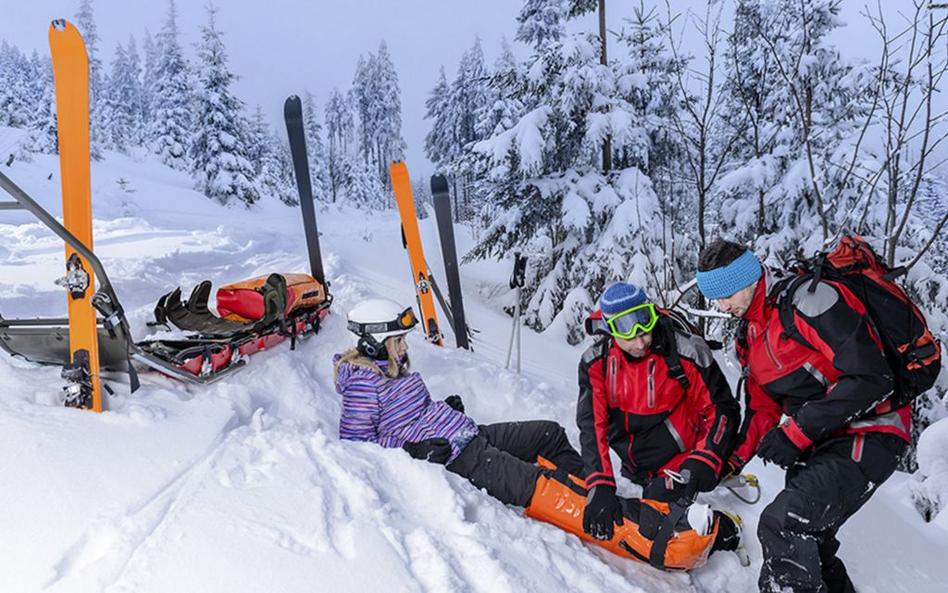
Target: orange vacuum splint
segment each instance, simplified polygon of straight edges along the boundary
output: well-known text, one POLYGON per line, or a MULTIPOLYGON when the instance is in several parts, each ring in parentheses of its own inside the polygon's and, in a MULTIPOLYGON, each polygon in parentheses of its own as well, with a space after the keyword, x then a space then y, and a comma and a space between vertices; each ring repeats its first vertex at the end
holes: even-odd
POLYGON ((604 541, 594 539, 583 531, 582 521, 587 492, 583 481, 556 468, 543 458, 539 464, 549 469, 538 479, 534 495, 525 512, 526 516, 554 525, 579 537, 584 541, 600 546, 619 556, 628 557, 666 571, 685 571, 701 567, 706 563, 712 551, 718 549, 735 550, 739 544, 739 536, 724 538, 716 544, 723 522, 731 519, 715 511, 709 526, 692 526, 688 519, 690 504, 670 504, 644 499, 622 499, 624 523, 616 528, 612 539, 604 541))

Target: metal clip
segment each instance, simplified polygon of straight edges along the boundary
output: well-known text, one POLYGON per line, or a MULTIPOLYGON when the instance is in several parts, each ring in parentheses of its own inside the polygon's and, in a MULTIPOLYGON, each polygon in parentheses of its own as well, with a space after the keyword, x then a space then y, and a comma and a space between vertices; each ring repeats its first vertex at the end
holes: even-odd
POLYGON ((67 261, 66 267, 67 271, 66 275, 54 281, 55 284, 64 287, 69 291, 71 298, 75 300, 84 298, 86 290, 89 285, 89 274, 83 269, 81 260, 77 254, 73 253, 67 261))

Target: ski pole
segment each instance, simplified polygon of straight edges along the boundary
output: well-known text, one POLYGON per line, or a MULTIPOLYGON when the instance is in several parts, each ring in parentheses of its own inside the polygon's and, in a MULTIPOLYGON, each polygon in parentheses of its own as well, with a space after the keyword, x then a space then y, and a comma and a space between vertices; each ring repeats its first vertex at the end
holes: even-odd
POLYGON ((515 290, 515 305, 513 323, 510 341, 507 354, 506 369, 510 369, 510 363, 514 345, 516 342, 517 356, 517 373, 521 373, 521 345, 520 334, 521 294, 524 283, 525 271, 527 257, 515 251, 514 256, 514 266, 511 278, 509 284, 510 288, 515 290))

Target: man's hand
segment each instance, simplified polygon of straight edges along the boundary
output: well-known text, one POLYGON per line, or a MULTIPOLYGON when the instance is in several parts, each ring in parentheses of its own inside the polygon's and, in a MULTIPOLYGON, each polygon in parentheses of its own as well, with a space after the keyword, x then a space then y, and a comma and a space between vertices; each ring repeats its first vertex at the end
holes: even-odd
POLYGON ((622 508, 614 487, 603 485, 597 485, 590 491, 584 511, 583 520, 583 530, 595 539, 600 540, 612 540, 614 533, 614 525, 623 525, 622 508))
POLYGON ((778 426, 767 432, 761 440, 757 450, 757 454, 764 462, 771 462, 785 469, 789 468, 798 458, 802 452, 789 438, 782 429, 778 426))
POLYGON ((731 456, 726 463, 720 478, 719 483, 724 481, 733 476, 739 475, 746 463, 736 455, 731 455, 731 456))
POLYGON ((695 496, 700 492, 705 492, 713 490, 718 485, 718 476, 716 471, 708 464, 696 458, 688 458, 679 466, 679 472, 683 477, 687 476, 687 481, 676 488, 682 492, 683 496, 689 500, 694 500, 695 496))
POLYGON ((446 464, 452 453, 450 442, 446 439, 442 437, 435 437, 416 442, 408 442, 404 443, 403 448, 411 457, 442 465, 446 464))

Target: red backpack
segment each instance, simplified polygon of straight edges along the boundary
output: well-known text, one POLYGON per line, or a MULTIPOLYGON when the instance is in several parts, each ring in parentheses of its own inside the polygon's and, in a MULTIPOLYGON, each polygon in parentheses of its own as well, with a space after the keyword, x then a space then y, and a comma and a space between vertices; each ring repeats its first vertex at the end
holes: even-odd
POLYGON ((930 332, 924 315, 894 280, 906 272, 903 267, 891 271, 865 239, 858 236, 843 236, 834 251, 818 254, 811 259, 799 262, 792 268, 793 275, 778 282, 771 293, 775 299, 785 336, 809 346, 796 329, 792 304, 794 292, 802 287, 813 292, 821 279, 845 285, 865 306, 871 326, 882 343, 886 358, 893 372, 895 391, 890 401, 892 410, 900 408, 933 386, 941 368, 940 343, 930 332))

